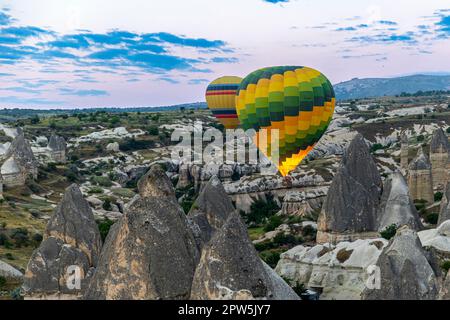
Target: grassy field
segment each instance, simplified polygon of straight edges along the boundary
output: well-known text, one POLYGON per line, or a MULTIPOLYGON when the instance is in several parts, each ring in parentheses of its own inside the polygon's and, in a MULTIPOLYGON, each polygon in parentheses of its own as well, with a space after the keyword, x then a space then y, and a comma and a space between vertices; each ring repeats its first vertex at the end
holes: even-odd
POLYGON ((249 228, 248 231, 249 236, 252 241, 256 240, 265 234, 264 227, 258 227, 254 228, 249 228))
MULTIPOLYGON (((1 225, 0 232, 8 234, 12 234, 17 229, 26 229, 30 237, 36 234, 42 235, 47 221, 33 217, 30 212, 20 207, 12 208, 9 204, 4 202, 0 206, 0 219, 1 225)), ((0 259, 23 271, 24 271, 32 253, 38 243, 32 243, 32 241, 26 245, 17 246, 15 242, 11 241, 11 246, 0 246, 0 259)))

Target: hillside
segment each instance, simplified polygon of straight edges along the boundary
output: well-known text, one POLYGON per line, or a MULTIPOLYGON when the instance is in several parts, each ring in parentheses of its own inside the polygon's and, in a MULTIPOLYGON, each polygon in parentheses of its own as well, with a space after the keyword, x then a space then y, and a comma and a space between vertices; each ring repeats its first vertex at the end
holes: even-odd
POLYGON ((407 93, 414 93, 419 91, 444 90, 450 89, 450 76, 422 75, 414 75, 410 76, 393 78, 369 78, 361 79, 357 78, 334 85, 337 99, 342 100, 362 98, 399 95, 404 92, 407 93))

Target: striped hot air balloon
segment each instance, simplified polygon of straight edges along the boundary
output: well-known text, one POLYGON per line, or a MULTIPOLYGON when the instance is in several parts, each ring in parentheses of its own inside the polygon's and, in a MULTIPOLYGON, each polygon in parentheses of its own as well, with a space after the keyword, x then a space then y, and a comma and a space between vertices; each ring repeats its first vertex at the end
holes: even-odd
POLYGON ((335 96, 333 88, 329 80, 318 71, 307 67, 297 66, 281 66, 264 68, 253 72, 243 79, 236 96, 236 110, 243 129, 255 129, 257 133, 255 141, 261 151, 270 159, 271 151, 271 129, 278 129, 279 137, 279 171, 284 176, 297 167, 308 153, 312 150, 327 129, 333 115, 335 106, 335 96), (257 143, 262 129, 267 129, 267 143, 257 143))
POLYGON ((226 129, 236 129, 239 125, 239 121, 237 117, 235 105, 235 96, 241 82, 243 79, 235 76, 224 76, 213 81, 208 87, 206 91, 206 97, 207 105, 214 115, 226 129))

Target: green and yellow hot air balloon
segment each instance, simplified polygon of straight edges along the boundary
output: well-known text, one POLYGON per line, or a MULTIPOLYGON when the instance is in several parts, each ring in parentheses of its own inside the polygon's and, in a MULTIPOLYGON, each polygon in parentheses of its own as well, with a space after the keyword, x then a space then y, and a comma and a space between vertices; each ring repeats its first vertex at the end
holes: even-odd
POLYGON ((239 125, 239 121, 236 112, 235 99, 236 93, 242 80, 243 79, 235 76, 225 76, 215 80, 207 87, 206 94, 206 99, 208 107, 212 112, 213 114, 226 129, 236 129, 239 125))
POLYGON ((295 169, 312 149, 326 131, 334 113, 335 103, 335 93, 329 80, 320 72, 311 68, 300 66, 282 66, 264 68, 253 72, 243 79, 236 96, 236 110, 243 130, 254 129, 256 133, 255 142, 260 150, 270 159, 271 151, 271 129, 278 129, 279 139, 278 143, 279 149, 279 161, 278 168, 281 174, 285 176, 295 169), (267 129, 267 143, 259 143, 259 137, 263 129, 267 129))

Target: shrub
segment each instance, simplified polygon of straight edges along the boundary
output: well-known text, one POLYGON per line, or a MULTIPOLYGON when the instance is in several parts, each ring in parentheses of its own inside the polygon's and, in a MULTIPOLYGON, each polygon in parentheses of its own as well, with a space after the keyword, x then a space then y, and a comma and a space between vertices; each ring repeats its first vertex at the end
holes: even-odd
POLYGON ((33 235, 32 240, 38 244, 41 242, 42 242, 43 238, 43 236, 41 234, 37 233, 33 235))
MULTIPOLYGON (((293 224, 302 223, 300 222, 304 221, 302 217, 298 216, 291 215, 289 216, 288 217, 287 224, 293 224)), ((308 216, 307 218, 306 216, 305 218, 309 220, 308 216)))
POLYGON ((111 201, 110 199, 105 199, 105 200, 102 205, 102 208, 107 211, 111 211, 112 210, 111 201))
POLYGON ((303 237, 304 236, 310 238, 315 238, 317 233, 317 230, 313 227, 310 225, 306 225, 302 230, 303 237))
POLYGON ((21 196, 30 196, 32 193, 30 189, 29 188, 25 188, 21 190, 20 193, 21 196))
POLYGON ((443 193, 441 192, 436 192, 434 195, 434 201, 436 202, 441 201, 443 197, 443 193))
POLYGON ((18 229, 14 229, 11 235, 11 239, 13 240, 15 245, 17 248, 21 248, 23 246, 27 246, 29 243, 29 233, 27 229, 25 228, 16 228, 18 229))
POLYGON ((15 260, 15 257, 10 253, 6 253, 5 255, 6 259, 11 260, 15 260))
POLYGON ((32 124, 36 124, 40 122, 39 116, 37 115, 33 116, 30 120, 31 125, 32 124))
POLYGON ((103 152, 104 150, 103 146, 100 144, 96 144, 95 147, 96 151, 99 152, 103 152))
POLYGON ((265 251, 260 253, 260 256, 270 267, 275 268, 277 264, 280 259, 280 252, 276 251, 265 251))
POLYGON ((111 125, 116 125, 120 123, 120 118, 118 116, 114 116, 109 120, 111 121, 109 121, 111 125))
POLYGON ((181 206, 186 214, 191 210, 193 204, 194 204, 196 196, 193 184, 190 184, 184 188, 180 188, 175 190, 175 193, 177 198, 181 198, 181 206))
POLYGON ((266 241, 258 243, 257 243, 254 245, 256 250, 259 252, 262 252, 266 250, 273 249, 275 247, 272 241, 266 241))
POLYGON ((372 145, 371 148, 371 152, 375 152, 379 150, 383 149, 383 145, 378 143, 376 143, 372 145))
POLYGON ((263 230, 266 232, 269 232, 274 230, 283 223, 283 221, 281 217, 276 215, 270 217, 268 223, 265 225, 263 230))
POLYGON ((169 138, 170 136, 168 132, 163 132, 158 135, 158 137, 160 141, 160 142, 165 144, 169 143, 170 139, 169 138))
POLYGON ((236 171, 234 171, 231 177, 231 180, 234 181, 239 181, 240 179, 240 174, 236 171))
POLYGON ((0 233, 0 246, 4 246, 6 242, 7 243, 9 240, 9 239, 7 235, 3 233, 0 233))
POLYGON ((448 272, 450 269, 450 260, 448 260, 444 261, 441 265, 441 268, 446 272, 444 273, 448 273, 448 272))
POLYGON ((31 209, 30 212, 31 216, 33 216, 33 217, 38 219, 39 217, 40 219, 41 213, 41 212, 37 210, 33 209, 31 209))
POLYGON ((16 300, 23 300, 22 292, 22 288, 20 287, 18 287, 13 290, 12 290, 10 294, 11 298, 11 299, 16 300))
POLYGON ((437 213, 428 213, 425 217, 424 219, 426 223, 433 224, 433 225, 437 224, 439 218, 439 214, 437 213))
POLYGON ((159 135, 159 131, 158 127, 154 126, 150 126, 152 127, 149 127, 147 132, 148 132, 149 135, 153 136, 157 136, 159 135))
POLYGON ((70 183, 71 182, 76 182, 78 179, 78 177, 76 173, 70 170, 66 170, 64 174, 64 175, 70 183))
POLYGON ((244 214, 243 217, 247 224, 253 223, 257 224, 261 224, 268 218, 274 214, 279 210, 277 203, 273 200, 273 196, 268 195, 265 201, 261 199, 256 201, 251 205, 249 214, 244 214))
POLYGON ((103 189, 99 187, 91 187, 88 191, 89 194, 99 194, 103 193, 103 189))
POLYGON ((4 287, 6 285, 7 281, 5 277, 4 276, 0 276, 0 289, 4 287))
POLYGON ((282 277, 285 282, 291 286, 295 293, 299 296, 303 295, 307 290, 304 284, 297 281, 296 281, 294 285, 292 284, 293 282, 293 280, 283 277, 282 277))
POLYGON ((296 237, 290 234, 279 233, 273 240, 274 245, 278 246, 289 245, 293 245, 293 246, 301 244, 303 241, 304 240, 299 237, 296 237))
POLYGON ((48 163, 47 166, 47 171, 52 172, 56 171, 57 169, 56 163, 48 163))
POLYGON ((103 187, 110 187, 112 186, 112 182, 111 181, 108 177, 102 176, 96 176, 92 178, 92 182, 99 185, 103 187))
POLYGON ((112 221, 107 218, 105 220, 97 222, 100 234, 103 241, 104 242, 108 234, 111 227, 115 222, 112 221))
POLYGON ((194 205, 194 200, 190 199, 183 199, 182 203, 181 201, 181 206, 183 209, 183 211, 187 214, 191 210, 193 203, 194 205))
POLYGON ((421 142, 424 141, 424 136, 422 135, 418 135, 417 137, 417 141, 421 142))
POLYGON ((389 240, 393 237, 394 237, 396 233, 398 228, 396 224, 393 224, 389 226, 382 231, 381 230, 380 234, 384 239, 389 240))
POLYGON ((3 245, 5 248, 6 249, 12 249, 13 247, 13 246, 12 242, 8 239, 6 239, 3 244, 3 245))
POLYGON ((132 151, 148 149, 154 147, 154 142, 152 141, 141 140, 137 140, 134 138, 130 138, 126 139, 120 143, 120 150, 125 152, 126 151, 132 151))
POLYGON ((137 185, 138 179, 136 178, 134 179, 130 179, 132 180, 127 181, 125 187, 128 188, 133 189, 137 187, 137 185))

